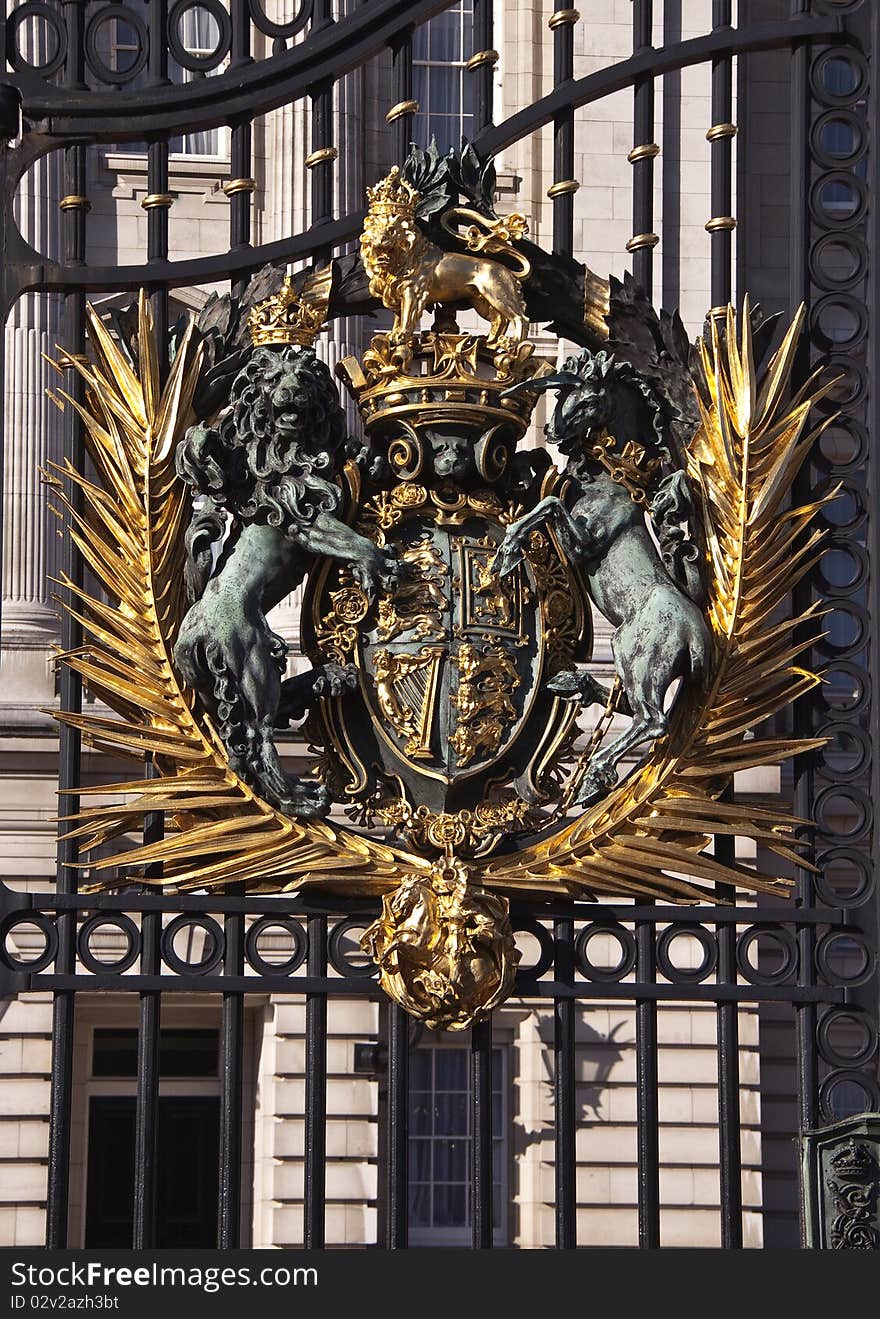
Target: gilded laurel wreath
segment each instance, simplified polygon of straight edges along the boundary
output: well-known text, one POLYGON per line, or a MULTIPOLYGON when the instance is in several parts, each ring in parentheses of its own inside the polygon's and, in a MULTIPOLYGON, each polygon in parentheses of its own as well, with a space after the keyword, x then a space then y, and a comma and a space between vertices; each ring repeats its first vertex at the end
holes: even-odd
MULTIPOLYGON (((95 481, 65 463, 46 473, 98 590, 93 593, 63 578, 64 607, 83 624, 84 644, 60 658, 80 675, 88 691, 114 714, 59 712, 98 751, 152 761, 153 776, 89 789, 90 801, 67 819, 92 883, 103 887, 112 871, 179 891, 245 884, 250 891, 282 891, 317 883, 353 892, 388 893, 409 877, 430 871, 431 862, 328 822, 291 818, 265 801, 231 769, 224 744, 175 671, 171 651, 183 612, 183 532, 189 513, 189 489, 175 473, 175 448, 192 420, 191 403, 202 365, 202 349, 189 330, 182 339, 163 387, 149 302, 140 294, 137 369, 133 369, 97 314, 89 309, 90 360, 72 359, 85 384, 84 405, 62 392, 55 401, 81 414, 95 481), (130 847, 150 813, 162 812, 167 827, 161 841, 130 847)), ((706 853, 714 835, 737 835, 790 862, 797 859, 796 821, 778 806, 739 805, 722 797, 733 774, 816 748, 818 740, 753 736, 752 731, 820 681, 799 659, 816 638, 804 624, 816 611, 795 619, 779 617, 787 596, 814 560, 822 533, 812 525, 821 502, 791 507, 791 485, 817 433, 806 430, 811 405, 827 390, 811 379, 793 399, 788 388, 803 314, 797 316, 762 376, 755 371, 748 305, 738 327, 732 307, 708 344, 701 344, 700 426, 687 450, 688 477, 702 500, 710 560, 708 613, 713 651, 710 682, 678 704, 669 733, 656 743, 651 756, 599 802, 548 839, 481 863, 481 884, 498 890, 680 899, 713 898, 718 883, 755 891, 780 890, 786 881, 706 853)))

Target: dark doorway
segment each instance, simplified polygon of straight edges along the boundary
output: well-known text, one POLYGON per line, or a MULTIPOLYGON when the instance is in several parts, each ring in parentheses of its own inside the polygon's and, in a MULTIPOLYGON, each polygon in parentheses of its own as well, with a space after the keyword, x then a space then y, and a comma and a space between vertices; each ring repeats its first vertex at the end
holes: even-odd
MULTIPOLYGON (((157 1248, 215 1247, 217 1243, 217 1200, 219 1144, 219 1096, 161 1096, 158 1105, 158 1177, 155 1243, 157 1248)), ((89 1248, 130 1247, 132 1242, 134 1151, 136 1097, 132 1096, 96 1096, 90 1100, 85 1247, 89 1248)))

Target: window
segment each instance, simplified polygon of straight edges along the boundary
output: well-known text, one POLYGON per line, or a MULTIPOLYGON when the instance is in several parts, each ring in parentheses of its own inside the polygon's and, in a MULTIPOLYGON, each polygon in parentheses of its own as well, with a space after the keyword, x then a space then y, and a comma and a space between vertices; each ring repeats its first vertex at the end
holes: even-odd
MULTIPOLYGON (((468 1048, 443 1046, 418 1047, 410 1059, 409 1224, 411 1244, 425 1246, 458 1246, 470 1243, 471 1214, 470 1197, 471 1097, 468 1048)), ((500 1244, 506 1240, 508 1190, 507 1161, 507 1051, 493 1049, 493 1217, 496 1242, 500 1244)))
MULTIPOLYGON (((160 1086, 157 1131, 157 1193, 155 1237, 157 1248, 212 1248, 216 1247, 220 1104, 218 1070, 219 1036, 217 1029, 163 1029, 160 1034, 160 1086)), ((93 1031, 86 1115, 87 1134, 85 1226, 83 1243, 86 1248, 130 1248, 132 1243, 138 1030, 124 1028, 97 1028, 93 1031)))
MULTIPOLYGON (((181 13, 179 30, 182 43, 189 55, 208 56, 216 49, 220 38, 219 28, 215 17, 204 7, 196 6, 181 13)), ((168 141, 171 155, 212 158, 223 157, 228 154, 227 136, 228 130, 219 127, 173 137, 168 141)), ((113 43, 113 67, 120 71, 130 68, 137 56, 138 48, 133 28, 122 19, 116 19, 113 43)), ((173 83, 181 85, 205 75, 184 69, 169 56, 168 75, 173 83)), ((143 73, 128 86, 137 87, 142 84, 143 73)), ((138 147, 126 149, 145 149, 141 143, 138 147)))
POLYGON ((473 123, 473 80, 465 67, 472 46, 472 0, 460 0, 456 6, 437 16, 415 31, 413 39, 413 96, 421 108, 413 120, 414 139, 426 148, 433 135, 441 152, 460 145, 462 136, 471 139, 473 123))

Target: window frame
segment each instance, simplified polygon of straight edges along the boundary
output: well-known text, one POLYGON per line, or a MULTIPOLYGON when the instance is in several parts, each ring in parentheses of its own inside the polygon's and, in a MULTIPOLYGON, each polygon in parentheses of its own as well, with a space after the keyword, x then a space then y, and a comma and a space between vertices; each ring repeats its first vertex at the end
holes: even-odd
MULTIPOLYGON (((501 1248, 510 1241, 510 1209, 512 1185, 510 1132, 512 1108, 511 1094, 512 1076, 510 1041, 495 1039, 493 1043, 493 1089, 496 1074, 499 1078, 498 1090, 501 1100, 501 1114, 498 1131, 493 1130, 493 1148, 496 1142, 500 1145, 499 1221, 493 1224, 493 1244, 501 1248)), ((408 1241, 411 1247, 467 1248, 471 1243, 472 1205, 464 1226, 416 1226, 409 1222, 408 1241)), ((459 1039, 439 1037, 420 1042, 414 1052, 448 1053, 456 1049, 468 1053, 467 1046, 459 1039)), ((465 1185, 468 1189, 470 1179, 470 1152, 474 1135, 470 1130, 465 1138, 468 1149, 468 1166, 465 1185)), ((468 1064, 467 1082, 468 1124, 470 1129, 470 1107, 472 1100, 471 1076, 468 1064)), ((437 1094, 456 1093, 448 1090, 437 1090, 434 1084, 435 1073, 432 1066, 432 1088, 430 1092, 432 1105, 437 1094)), ((414 1136, 409 1128, 408 1140, 436 1141, 436 1135, 414 1136)), ((408 1180, 408 1193, 413 1183, 411 1165, 408 1180)), ((433 1176, 426 1184, 432 1189, 436 1184, 433 1176)), ((469 1202, 471 1192, 467 1189, 466 1193, 469 1202)), ((496 1182, 493 1174, 493 1196, 496 1182)), ((415 1090, 410 1082, 410 1094, 415 1090)))
MULTIPOLYGON (((473 17, 473 0, 458 0, 458 6, 444 11, 435 18, 441 18, 454 13, 459 17, 460 51, 463 58, 455 60, 446 60, 417 57, 414 50, 412 60, 413 96, 419 103, 419 109, 413 116, 412 126, 414 140, 424 137, 423 146, 428 147, 430 139, 429 127, 432 117, 436 119, 442 118, 457 124, 458 131, 449 142, 437 142, 441 153, 451 146, 458 149, 463 136, 469 139, 473 133, 464 129, 473 127, 474 111, 464 111, 467 68, 467 59, 464 54, 468 32, 465 21, 473 17), (459 112, 449 113, 441 109, 432 109, 430 102, 431 68, 457 70, 459 77, 459 112), (428 95, 423 102, 416 86, 417 72, 420 68, 428 71, 426 81, 428 95), (423 134, 418 131, 423 123, 426 129, 423 134)), ((430 29, 434 18, 415 30, 428 36, 427 47, 430 51, 430 29)))

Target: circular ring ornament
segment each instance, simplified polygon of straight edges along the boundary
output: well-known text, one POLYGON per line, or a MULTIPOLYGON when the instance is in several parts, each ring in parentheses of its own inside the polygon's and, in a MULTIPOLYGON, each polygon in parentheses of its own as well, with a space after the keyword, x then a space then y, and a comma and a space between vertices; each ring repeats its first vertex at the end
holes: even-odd
POLYGON ((811 336, 819 347, 828 351, 850 351, 863 342, 867 334, 868 324, 867 308, 863 302, 850 294, 843 292, 832 292, 815 303, 811 313, 811 336), (835 309, 839 309, 843 316, 851 318, 852 325, 836 327, 828 322, 833 322, 835 309))
POLYGON ((878 1043, 878 1033, 877 1028, 868 1015, 853 1008, 848 1007, 843 1009, 834 1008, 827 1011, 820 1021, 817 1032, 817 1043, 822 1056, 831 1067, 846 1069, 857 1068, 869 1062, 876 1052, 878 1043), (848 1053, 841 1052, 831 1037, 836 1030, 845 1031, 848 1023, 854 1024, 857 1030, 861 1031, 864 1042, 860 1048, 848 1053))
POLYGON ((306 27, 312 17, 315 0, 302 0, 294 15, 286 22, 280 23, 271 20, 266 14, 261 0, 248 0, 249 13, 255 26, 266 35, 276 39, 285 39, 296 35, 306 27))
POLYGON ((824 777, 831 777, 838 782, 847 782, 859 776, 870 761, 871 751, 868 739, 864 731, 852 721, 828 721, 817 732, 816 737, 828 739, 826 745, 818 751, 821 764, 825 771, 824 777), (855 753, 853 757, 847 750, 840 751, 835 748, 835 736, 855 744, 855 753), (841 759, 847 763, 841 765, 841 759))
POLYGON ((842 843, 848 844, 861 840, 871 827, 873 816, 872 806, 866 794, 852 783, 830 785, 817 793, 813 809, 814 819, 824 835, 832 842, 836 837, 842 843), (855 821, 847 830, 839 825, 836 829, 834 816, 846 810, 846 804, 853 810, 855 821))
POLYGON ((864 984, 875 972, 876 966, 863 935, 859 931, 831 929, 817 943, 815 951, 816 968, 828 984, 847 988, 864 984), (853 949, 860 955, 861 967, 851 974, 842 974, 840 968, 835 969, 831 959, 837 956, 846 955, 853 949))
POLYGON ((839 168, 822 173, 814 182, 809 195, 810 213, 817 224, 828 229, 845 231, 858 225, 863 219, 867 210, 868 197, 866 184, 854 173, 839 168), (832 194, 835 188, 840 190, 837 196, 832 194))
POLYGON ((828 848, 819 855, 816 862, 819 872, 814 881, 821 900, 832 907, 852 908, 862 904, 871 898, 874 890, 873 875, 863 852, 859 849, 842 846, 828 848), (841 892, 829 881, 828 873, 836 862, 844 863, 861 877, 853 892, 841 892))
POLYGON ((715 971, 718 961, 718 945, 716 936, 703 926, 681 922, 669 926, 660 933, 657 943, 657 960, 658 968, 666 979, 673 983, 696 983, 704 980, 715 971), (702 961, 694 968, 676 966, 671 957, 671 949, 676 939, 690 937, 700 945, 702 952, 702 961))
POLYGON ((105 83, 120 86, 130 82, 140 74, 146 66, 149 54, 149 35, 144 21, 136 11, 124 4, 109 4, 98 10, 90 19, 85 30, 85 49, 87 65, 96 78, 105 83), (106 24, 115 21, 125 23, 134 33, 136 47, 132 63, 124 69, 115 69, 105 62, 101 49, 100 33, 106 24))
POLYGON ((593 922, 584 928, 578 936, 575 947, 575 955, 578 968, 588 980, 600 983, 608 983, 619 982, 634 969, 637 955, 636 941, 632 933, 623 926, 610 922, 593 922), (594 963, 589 956, 588 949, 590 942, 598 936, 607 936, 616 940, 620 948, 620 955, 617 963, 612 966, 604 966, 594 963))
POLYGON ((864 1097, 853 1112, 863 1111, 876 1111, 880 1106, 880 1089, 869 1073, 852 1069, 837 1069, 824 1079, 819 1089, 819 1106, 823 1119, 830 1123, 840 1119, 844 1116, 852 1116, 852 1112, 842 1114, 834 1104, 834 1091, 845 1085, 851 1085, 860 1088, 864 1097))
POLYGON ((32 71, 44 78, 50 77, 63 67, 67 54, 68 46, 67 31, 60 12, 39 0, 29 0, 12 10, 6 23, 6 57, 15 72, 32 71), (32 63, 21 49, 20 36, 23 26, 28 19, 38 19, 45 22, 55 41, 55 51, 39 64, 32 63))
POLYGON ((168 14, 167 31, 169 50, 178 64, 189 71, 206 73, 218 67, 229 53, 232 43, 232 22, 225 6, 218 0, 175 0, 168 14), (181 25, 186 13, 193 10, 203 10, 210 14, 217 26, 217 37, 214 49, 204 54, 194 54, 187 49, 181 36, 181 25))
POLYGON ((123 913, 97 913, 86 919, 81 925, 77 934, 77 951, 79 959, 86 968, 95 975, 108 974, 121 974, 134 965, 140 955, 140 932, 132 918, 123 913), (127 947, 121 956, 111 961, 99 958, 91 951, 90 942, 92 935, 103 929, 114 929, 125 935, 127 947))
POLYGON ((32 974, 41 972, 56 961, 59 945, 59 939, 56 921, 48 913, 30 912, 10 914, 0 922, 0 960, 12 971, 32 974), (45 948, 37 957, 24 960, 15 957, 6 949, 6 940, 18 926, 34 926, 41 931, 45 939, 45 948))
POLYGON ((262 976, 290 976, 302 965, 306 958, 308 945, 301 922, 292 917, 281 915, 267 915, 258 919, 248 928, 245 939, 245 956, 249 964, 256 973, 262 976), (274 962, 267 961, 259 951, 259 940, 269 930, 284 930, 293 941, 293 951, 284 961, 274 962))
POLYGON ((524 916, 520 916, 511 922, 514 936, 518 933, 527 933, 535 939, 539 947, 539 955, 537 961, 531 964, 518 963, 517 975, 538 979, 545 975, 553 966, 555 954, 554 942, 552 932, 538 920, 524 916))
POLYGON ((835 492, 834 498, 824 505, 821 511, 821 516, 832 535, 843 533, 853 533, 861 526, 867 516, 864 488, 854 479, 823 481, 816 493, 819 499, 824 499, 825 495, 835 492))
POLYGON ((863 279, 868 267, 867 247, 861 238, 850 232, 832 232, 824 235, 810 250, 810 267, 813 278, 818 285, 830 292, 851 290, 863 279), (844 252, 851 260, 843 275, 835 275, 831 263, 835 250, 844 252))
POLYGON ((781 927, 751 926, 739 936, 736 946, 736 963, 740 972, 750 984, 770 986, 782 983, 796 971, 798 960, 798 952, 796 940, 790 931, 781 927), (783 955, 780 964, 774 971, 765 971, 755 967, 750 960, 749 953, 753 946, 762 936, 783 955))
POLYGON ((862 96, 867 87, 869 77, 867 61, 862 54, 851 46, 840 46, 826 49, 819 54, 813 64, 810 76, 813 93, 819 102, 833 107, 853 105, 862 96), (839 76, 848 70, 851 74, 848 86, 839 91, 829 90, 828 83, 835 81, 833 68, 839 76))
POLYGON ((824 683, 822 694, 825 706, 839 714, 853 715, 862 711, 868 703, 870 692, 867 676, 863 668, 849 661, 841 661, 833 662, 823 673, 824 683))
POLYGON ((821 556, 816 564, 816 576, 823 590, 828 596, 847 597, 860 589, 868 577, 868 559, 864 547, 849 539, 828 537, 823 543, 821 556), (842 582, 833 580, 835 574, 843 578, 842 582))
POLYGON ((811 146, 813 154, 820 165, 828 169, 838 169, 854 165, 861 157, 867 149, 867 136, 864 122, 857 112, 843 108, 836 108, 827 111, 816 119, 811 128, 811 146), (823 142, 823 135, 828 135, 828 130, 841 126, 851 131, 852 146, 848 152, 830 150, 823 142))
POLYGON ((225 949, 225 937, 223 929, 218 921, 211 917, 184 913, 172 919, 162 932, 161 945, 162 958, 171 970, 182 976, 200 976, 208 974, 217 968, 223 960, 225 949), (179 932, 185 929, 201 929, 212 942, 210 950, 200 962, 189 962, 179 956, 174 948, 174 941, 179 932))
POLYGON ((851 416, 842 415, 831 422, 821 437, 818 456, 824 469, 834 474, 845 474, 857 471, 863 466, 868 450, 867 430, 863 424, 851 416), (840 454, 841 444, 850 446, 846 449, 846 457, 840 454))
POLYGON ((366 958, 364 965, 358 965, 349 961, 349 952, 345 947, 344 941, 353 930, 365 931, 373 923, 369 917, 350 917, 335 924, 329 935, 327 949, 329 962, 340 975, 349 979, 366 979, 375 977, 378 973, 378 968, 373 961, 360 951, 360 944, 355 940, 355 946, 350 951, 366 958))

